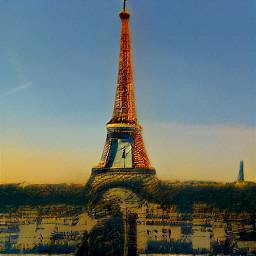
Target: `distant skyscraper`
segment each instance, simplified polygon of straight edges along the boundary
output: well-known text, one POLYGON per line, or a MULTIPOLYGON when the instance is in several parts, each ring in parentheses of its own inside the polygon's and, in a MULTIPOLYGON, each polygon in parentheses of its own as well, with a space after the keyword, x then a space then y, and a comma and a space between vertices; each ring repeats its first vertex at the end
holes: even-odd
POLYGON ((125 5, 125 0, 124 3, 124 7, 120 15, 122 26, 120 40, 120 48, 119 67, 113 113, 111 119, 107 124, 107 136, 101 159, 98 165, 92 169, 92 175, 111 173, 148 174, 155 174, 155 170, 151 165, 145 149, 142 134, 142 128, 138 122, 136 112, 135 105, 134 86, 132 64, 132 53, 130 39, 129 21, 130 15, 127 11, 125 5))
POLYGON ((244 181, 244 163, 242 159, 240 162, 240 167, 238 175, 238 179, 237 179, 239 182, 244 181))

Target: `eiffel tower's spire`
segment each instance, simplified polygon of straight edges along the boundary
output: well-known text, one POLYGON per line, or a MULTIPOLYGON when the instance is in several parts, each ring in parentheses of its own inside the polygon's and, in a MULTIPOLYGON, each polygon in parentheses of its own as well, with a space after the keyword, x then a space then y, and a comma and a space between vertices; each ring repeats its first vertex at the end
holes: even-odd
POLYGON ((112 117, 108 124, 121 123, 136 124, 137 120, 135 106, 134 87, 133 76, 132 59, 132 55, 130 39, 129 21, 130 15, 126 9, 126 0, 124 0, 123 10, 119 15, 121 19, 122 25, 120 40, 120 46, 119 67, 114 106, 112 117))
POLYGON ((128 0, 124 0, 123 5, 123 10, 125 13, 126 9, 126 1, 128 0))

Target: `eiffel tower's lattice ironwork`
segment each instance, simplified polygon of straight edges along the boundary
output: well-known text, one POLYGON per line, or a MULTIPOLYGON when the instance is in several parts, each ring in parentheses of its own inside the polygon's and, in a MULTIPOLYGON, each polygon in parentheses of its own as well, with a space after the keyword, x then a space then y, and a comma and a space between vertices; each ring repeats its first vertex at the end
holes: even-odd
POLYGON ((116 93, 113 113, 112 118, 109 123, 126 123, 133 124, 137 123, 137 119, 136 115, 135 106, 134 87, 132 65, 132 56, 130 40, 129 21, 129 17, 130 17, 129 13, 125 12, 121 12, 120 15, 122 22, 122 27, 120 41, 120 52, 119 67, 117 84, 116 89, 116 93))
POLYGON ((111 120, 107 124, 107 136, 100 163, 92 170, 92 174, 101 174, 107 172, 114 172, 118 171, 136 173, 149 173, 154 174, 155 172, 154 168, 152 168, 144 146, 142 135, 142 128, 138 123, 135 106, 134 85, 133 77, 132 56, 129 25, 130 14, 126 10, 124 5, 123 11, 119 14, 122 24, 120 40, 120 47, 119 66, 113 112, 111 120))

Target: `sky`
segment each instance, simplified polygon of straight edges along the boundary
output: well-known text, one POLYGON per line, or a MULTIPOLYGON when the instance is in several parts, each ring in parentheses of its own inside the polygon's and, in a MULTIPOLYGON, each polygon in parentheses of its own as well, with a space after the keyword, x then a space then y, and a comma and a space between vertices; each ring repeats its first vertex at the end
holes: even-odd
MULTIPOLYGON (((127 5, 132 17, 130 21, 133 52, 134 76, 138 117, 144 129, 144 139, 149 156, 159 178, 171 180, 210 180, 230 182, 237 178, 240 160, 244 160, 246 180, 256 181, 256 33, 256 0, 170 0, 128 0, 127 5)), ((105 124, 111 118, 117 74, 119 49, 120 20, 118 16, 123 1, 118 0, 61 0, 0 0, 0 179, 0 183, 26 182, 31 183, 85 183, 92 169, 99 161, 105 140, 106 132, 105 124)))

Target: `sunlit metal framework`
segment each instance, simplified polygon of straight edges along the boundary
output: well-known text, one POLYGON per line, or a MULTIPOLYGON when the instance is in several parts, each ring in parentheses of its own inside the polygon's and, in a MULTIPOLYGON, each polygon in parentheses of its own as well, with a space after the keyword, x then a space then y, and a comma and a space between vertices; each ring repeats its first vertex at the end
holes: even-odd
MULTIPOLYGON (((98 165, 92 170, 92 174, 97 174, 105 172, 112 172, 117 171, 148 173, 154 174, 155 170, 151 165, 145 149, 142 134, 142 129, 137 120, 136 110, 135 106, 134 85, 133 77, 132 56, 129 25, 130 14, 125 9, 119 14, 122 24, 120 40, 120 47, 119 66, 113 112, 111 120, 107 124, 107 136, 101 159, 98 165), (115 160, 118 141, 125 141, 131 146, 131 164, 128 168, 124 166, 116 168, 113 164, 115 160)), ((125 157, 125 147, 124 149, 124 159, 125 157)))

